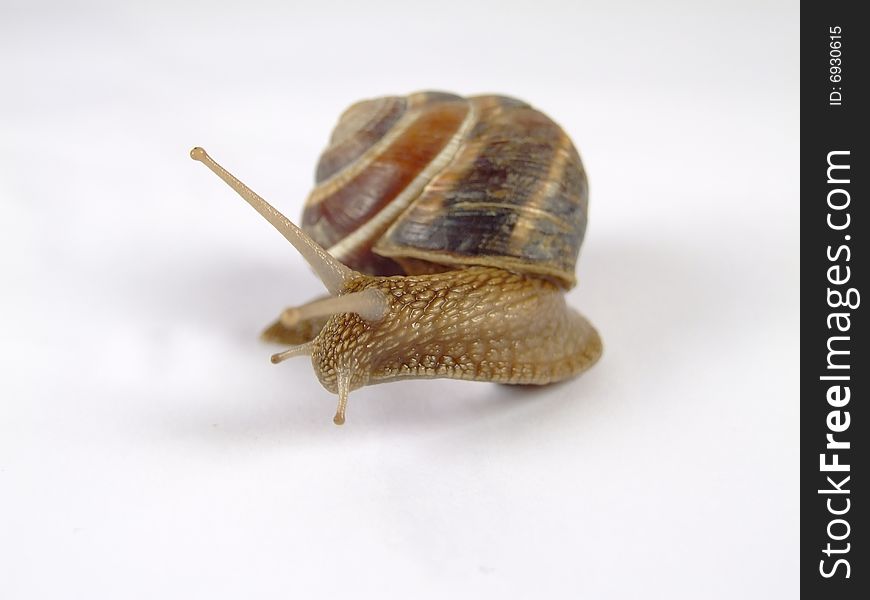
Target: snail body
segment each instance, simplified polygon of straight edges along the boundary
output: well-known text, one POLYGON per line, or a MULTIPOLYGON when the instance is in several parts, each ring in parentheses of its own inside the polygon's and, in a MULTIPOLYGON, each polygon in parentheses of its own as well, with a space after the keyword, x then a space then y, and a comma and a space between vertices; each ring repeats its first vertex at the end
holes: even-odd
POLYGON ((338 391, 335 374, 352 365, 349 390, 393 379, 442 377, 512 384, 543 384, 567 378, 589 367, 601 351, 596 333, 584 318, 566 306, 561 288, 544 279, 521 275, 497 268, 475 266, 437 274, 355 278, 346 287, 347 293, 376 288, 389 300, 389 307, 382 319, 372 322, 352 313, 337 314, 328 321, 313 342, 312 361, 322 384, 334 394, 338 391))
POLYGON ((442 377, 513 384, 545 384, 574 376, 594 364, 602 352, 600 337, 587 320, 565 303, 564 292, 575 284, 574 268, 586 226, 587 184, 580 158, 566 133, 546 116, 522 102, 501 96, 462 97, 438 92, 423 92, 403 98, 389 97, 356 103, 343 114, 317 167, 316 185, 305 205, 301 230, 196 147, 190 156, 205 163, 265 217, 301 252, 331 295, 285 311, 264 333, 264 338, 295 345, 271 358, 275 363, 296 355, 309 355, 321 385, 340 398, 334 422, 344 423, 348 393, 363 386, 395 379, 442 377))

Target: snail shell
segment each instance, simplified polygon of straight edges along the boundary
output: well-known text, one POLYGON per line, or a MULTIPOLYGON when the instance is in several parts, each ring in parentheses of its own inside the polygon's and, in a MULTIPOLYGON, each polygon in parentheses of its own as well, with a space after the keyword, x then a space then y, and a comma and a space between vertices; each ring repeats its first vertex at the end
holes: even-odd
POLYGON ((544 114, 518 100, 502 96, 463 97, 439 92, 424 92, 408 96, 379 98, 354 104, 342 116, 317 166, 315 187, 305 205, 301 227, 345 265, 365 273, 379 275, 403 273, 415 274, 468 265, 495 266, 515 272, 549 277, 568 289, 575 284, 575 265, 586 227, 587 181, 579 155, 565 132, 544 114))

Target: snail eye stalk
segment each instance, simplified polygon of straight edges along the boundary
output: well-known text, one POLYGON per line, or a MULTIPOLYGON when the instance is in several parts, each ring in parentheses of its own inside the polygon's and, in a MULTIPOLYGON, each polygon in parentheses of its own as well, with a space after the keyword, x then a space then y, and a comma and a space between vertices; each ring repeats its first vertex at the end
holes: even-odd
POLYGON ((296 248, 313 269, 318 277, 332 295, 337 295, 345 283, 357 274, 333 257, 315 241, 276 209, 212 159, 203 148, 195 147, 190 152, 191 158, 204 164, 235 191, 267 220, 296 248))
POLYGON ((377 289, 370 288, 365 290, 326 298, 318 299, 301 306, 288 308, 282 313, 280 318, 283 325, 289 328, 306 319, 317 317, 329 316, 342 313, 355 313, 367 321, 379 321, 386 315, 389 309, 389 305, 384 293, 377 289))

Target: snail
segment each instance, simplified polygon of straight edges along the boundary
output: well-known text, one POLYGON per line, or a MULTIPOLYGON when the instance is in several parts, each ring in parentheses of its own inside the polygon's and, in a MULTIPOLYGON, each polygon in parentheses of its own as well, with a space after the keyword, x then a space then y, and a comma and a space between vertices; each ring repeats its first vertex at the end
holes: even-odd
POLYGON ((264 338, 294 345, 272 356, 272 363, 307 354, 322 385, 339 398, 334 423, 344 424, 349 393, 366 385, 407 378, 451 378, 513 384, 546 384, 571 377, 594 365, 603 350, 599 335, 588 321, 565 303, 564 292, 576 284, 574 269, 586 227, 587 181, 579 155, 566 133, 545 115, 520 100, 496 95, 465 97, 439 92, 422 92, 403 97, 386 97, 358 102, 343 113, 316 168, 316 185, 305 203, 301 229, 218 164, 200 147, 192 149, 190 157, 204 163, 274 226, 307 261, 330 295, 287 310, 264 333, 264 338))

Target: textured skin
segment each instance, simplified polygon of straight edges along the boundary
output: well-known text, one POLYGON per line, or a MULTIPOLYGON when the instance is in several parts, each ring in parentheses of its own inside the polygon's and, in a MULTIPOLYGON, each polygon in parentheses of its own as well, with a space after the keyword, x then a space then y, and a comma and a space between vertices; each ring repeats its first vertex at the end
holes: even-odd
POLYGON ((337 394, 337 373, 350 372, 350 390, 393 379, 439 377, 516 384, 546 384, 576 375, 595 363, 602 351, 601 339, 587 320, 565 304, 563 291, 556 285, 543 279, 515 274, 497 268, 471 267, 443 273, 389 277, 362 276, 348 283, 343 293, 374 287, 384 291, 390 302, 390 311, 380 322, 367 322, 355 314, 347 313, 332 316, 314 341, 312 363, 319 379, 327 390, 337 394))
POLYGON ((586 228, 587 196, 586 176, 579 155, 565 132, 544 114, 516 99, 494 95, 465 98, 440 92, 423 92, 403 98, 387 97, 357 103, 342 115, 328 148, 324 151, 317 172, 317 184, 305 204, 302 228, 334 256, 357 271, 378 275, 400 274, 417 265, 423 273, 434 270, 424 263, 450 267, 474 265, 494 266, 550 278, 568 289, 576 283, 574 268, 586 228))

